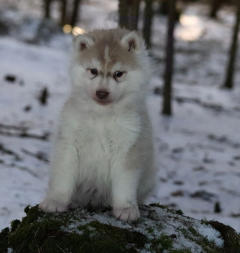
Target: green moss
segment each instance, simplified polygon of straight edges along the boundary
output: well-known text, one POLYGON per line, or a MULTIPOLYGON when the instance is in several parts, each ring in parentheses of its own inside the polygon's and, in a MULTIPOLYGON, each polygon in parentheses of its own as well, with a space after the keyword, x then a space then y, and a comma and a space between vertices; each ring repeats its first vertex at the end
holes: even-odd
POLYGON ((159 239, 160 244, 162 245, 162 249, 171 249, 172 247, 173 242, 171 238, 167 235, 164 235, 163 233, 159 239))
POLYGON ((176 214, 181 215, 183 215, 184 214, 182 210, 178 209, 177 211, 176 209, 176 214))
POLYGON ((201 219, 201 224, 203 224, 208 225, 209 223, 209 221, 205 219, 201 219))
POLYGON ((11 222, 11 232, 14 232, 17 228, 21 222, 19 221, 21 220, 16 220, 18 219, 14 220, 11 222))
POLYGON ((8 244, 9 228, 6 228, 2 230, 0 234, 0 252, 4 253, 7 252, 8 244))
MULTIPOLYGON (((23 220, 22 224, 18 226, 14 232, 10 234, 9 239, 9 243, 13 249, 17 252, 41 252, 41 250, 49 248, 50 244, 54 243, 54 238, 58 237, 61 243, 61 236, 67 238, 66 234, 63 235, 59 230, 61 223, 60 221, 56 220, 47 219, 41 222, 35 220, 29 219, 31 222, 27 224, 27 219, 23 220)), ((44 250, 43 252, 52 252, 44 250)))
POLYGON ((160 204, 158 203, 153 203, 149 205, 152 207, 158 207, 162 209, 168 209, 168 207, 160 204))
MULTIPOLYGON (((240 253, 240 239, 238 234, 231 228, 220 223, 214 222, 203 223, 210 224, 220 231, 225 241, 224 249, 217 248, 214 242, 210 242, 191 226, 191 221, 184 216, 175 215, 177 211, 171 210, 167 214, 167 218, 171 222, 178 222, 182 224, 178 230, 172 235, 165 234, 160 230, 164 230, 167 223, 163 222, 159 218, 157 210, 153 207, 164 208, 168 212, 169 208, 156 204, 151 206, 144 206, 142 211, 142 217, 136 224, 132 224, 127 229, 117 226, 102 223, 94 218, 95 211, 91 212, 88 210, 82 210, 78 209, 60 214, 47 214, 39 210, 37 206, 30 208, 29 206, 25 210, 28 215, 21 220, 23 221, 14 220, 11 225, 11 229, 5 228, 0 234, 0 253, 6 253, 8 248, 12 248, 14 253, 56 253, 60 252, 73 253, 106 253, 129 253, 139 252, 144 249, 153 253, 162 253, 164 250, 169 253, 191 253, 190 249, 178 249, 174 248, 175 243, 179 245, 179 238, 184 237, 202 247, 203 251, 207 253, 240 253), (140 232, 144 229, 149 237, 140 232), (181 234, 181 237, 176 235, 181 234)), ((102 210, 97 213, 107 218, 109 214, 109 210, 102 210)))
POLYGON ((163 251, 161 250, 167 250, 172 249, 173 241, 171 237, 167 235, 163 234, 162 234, 159 239, 155 239, 151 241, 152 246, 151 247, 152 252, 159 252, 159 253, 163 251))
POLYGON ((78 227, 79 231, 83 231, 85 233, 80 237, 84 237, 84 243, 86 247, 86 251, 82 252, 90 252, 87 250, 89 246, 93 247, 93 252, 137 252, 137 249, 143 248, 147 240, 143 234, 125 229, 117 227, 112 226, 107 224, 103 224, 96 221, 87 224, 83 226, 78 227))
POLYGON ((169 212, 174 214, 183 215, 183 211, 179 209, 177 210, 171 209, 167 206, 162 205, 158 203, 153 203, 149 205, 152 207, 156 207, 167 210, 169 212))
POLYGON ((11 246, 16 253, 32 253, 39 252, 50 253, 65 252, 94 253, 96 252, 103 253, 107 252, 112 253, 136 252, 140 249, 144 247, 146 241, 146 237, 140 233, 126 230, 126 229, 115 227, 95 221, 82 226, 78 226, 74 232, 63 231, 62 228, 70 224, 70 216, 73 214, 62 213, 64 214, 46 214, 40 211, 37 206, 30 209, 26 209, 28 215, 20 222, 15 220, 12 224, 12 229, 10 234, 8 229, 0 234, 6 243, 1 248, 5 250, 7 247, 11 246))
POLYGON ((170 236, 163 234, 162 234, 159 239, 152 240, 151 243, 151 252, 161 253, 165 250, 168 250, 165 252, 172 253, 190 253, 192 252, 188 249, 187 248, 183 249, 173 249, 173 238, 170 237, 170 236))
POLYGON ((189 227, 189 230, 191 234, 195 236, 199 236, 199 234, 193 227, 189 227))
POLYGON ((152 227, 148 227, 147 229, 146 227, 147 232, 151 234, 155 231, 154 230, 152 227))
POLYGON ((178 249, 176 250, 170 250, 169 253, 192 253, 190 249, 178 249))

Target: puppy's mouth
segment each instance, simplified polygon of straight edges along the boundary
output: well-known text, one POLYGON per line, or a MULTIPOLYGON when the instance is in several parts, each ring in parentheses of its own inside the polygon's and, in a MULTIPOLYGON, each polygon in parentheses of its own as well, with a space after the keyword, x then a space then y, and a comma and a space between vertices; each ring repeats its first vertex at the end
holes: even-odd
POLYGON ((97 104, 102 105, 108 105, 112 103, 113 101, 110 99, 100 99, 96 97, 93 98, 96 103, 97 101, 97 104))

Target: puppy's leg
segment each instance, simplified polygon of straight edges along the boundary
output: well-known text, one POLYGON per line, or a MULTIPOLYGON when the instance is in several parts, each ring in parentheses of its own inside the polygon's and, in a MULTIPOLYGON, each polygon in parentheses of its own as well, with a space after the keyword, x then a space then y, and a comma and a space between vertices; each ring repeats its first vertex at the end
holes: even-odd
POLYGON ((66 211, 76 186, 76 183, 78 175, 78 155, 76 149, 72 143, 67 143, 60 139, 56 144, 56 148, 52 163, 50 179, 48 192, 46 197, 39 205, 41 209, 47 212, 61 212, 66 211))
POLYGON ((140 216, 139 210, 137 202, 137 192, 139 177, 139 171, 135 169, 131 168, 127 168, 123 167, 124 163, 120 161, 116 167, 115 165, 112 175, 112 197, 113 213, 115 217, 125 221, 133 221, 139 218, 140 216))

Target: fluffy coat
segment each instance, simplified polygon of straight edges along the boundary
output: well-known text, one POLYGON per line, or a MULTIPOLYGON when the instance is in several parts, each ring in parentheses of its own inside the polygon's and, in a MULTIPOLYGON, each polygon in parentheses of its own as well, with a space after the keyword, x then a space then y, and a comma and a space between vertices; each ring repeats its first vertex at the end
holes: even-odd
POLYGON ((43 210, 50 212, 65 211, 69 207, 92 205, 93 206, 112 206, 114 215, 121 220, 129 221, 136 220, 139 216, 138 204, 143 202, 153 187, 155 175, 153 163, 153 155, 151 127, 146 108, 145 100, 147 87, 151 73, 151 68, 142 38, 137 33, 122 29, 113 29, 111 30, 96 30, 79 36, 74 39, 74 46, 70 71, 72 80, 72 93, 62 109, 55 147, 51 161, 51 170, 48 193, 40 206, 43 210))

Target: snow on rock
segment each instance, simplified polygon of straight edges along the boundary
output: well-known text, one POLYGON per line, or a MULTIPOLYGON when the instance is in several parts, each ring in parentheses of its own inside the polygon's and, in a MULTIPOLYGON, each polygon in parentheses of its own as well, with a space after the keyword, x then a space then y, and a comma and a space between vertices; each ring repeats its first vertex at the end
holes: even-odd
POLYGON ((183 215, 181 211, 172 210, 158 204, 153 204, 149 206, 145 205, 140 207, 141 215, 139 220, 133 223, 127 223, 117 220, 111 215, 111 211, 107 208, 99 210, 87 209, 77 209, 59 214, 47 214, 39 210, 37 206, 30 208, 26 208, 27 216, 22 219, 22 221, 16 220, 12 222, 11 228, 5 228, 0 234, 0 251, 3 252, 7 249, 12 249, 12 252, 43 252, 47 253, 58 252, 59 248, 63 252, 139 252, 152 253, 156 252, 173 253, 201 253, 210 252, 215 253, 238 252, 240 245, 240 237, 234 230, 226 237, 223 230, 218 231, 206 221, 200 221, 183 215))
POLYGON ((200 234, 206 238, 210 241, 214 242, 218 247, 223 247, 223 241, 220 237, 220 233, 214 229, 209 225, 204 224, 200 224, 199 226, 199 223, 196 227, 196 228, 199 233, 200 234))

